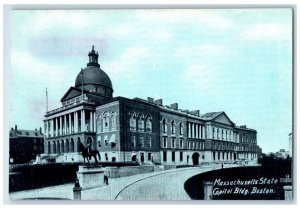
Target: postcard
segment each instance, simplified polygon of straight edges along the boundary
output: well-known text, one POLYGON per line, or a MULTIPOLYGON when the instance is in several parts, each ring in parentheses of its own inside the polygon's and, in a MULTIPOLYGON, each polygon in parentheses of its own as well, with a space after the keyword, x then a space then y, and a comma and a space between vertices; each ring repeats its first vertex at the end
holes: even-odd
POLYGON ((200 200, 280 200, 293 201, 293 79, 294 72, 293 43, 294 11, 292 7, 222 8, 199 8, 181 9, 168 8, 100 9, 10 9, 9 46, 10 55, 9 68, 4 70, 9 76, 9 152, 8 163, 9 183, 8 196, 11 201, 28 200, 131 200, 200 200))

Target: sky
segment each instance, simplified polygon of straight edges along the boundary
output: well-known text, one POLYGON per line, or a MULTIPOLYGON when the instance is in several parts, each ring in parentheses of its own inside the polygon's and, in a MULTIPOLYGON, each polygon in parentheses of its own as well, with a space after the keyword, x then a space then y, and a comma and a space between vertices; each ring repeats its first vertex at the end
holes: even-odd
POLYGON ((257 141, 265 153, 277 151, 282 148, 288 150, 288 135, 292 130, 292 9, 237 9, 141 10, 13 10, 10 19, 10 47, 9 92, 9 123, 12 128, 16 123, 19 129, 32 129, 43 127, 43 120, 46 109, 46 88, 48 89, 49 111, 61 106, 60 100, 67 90, 75 84, 76 76, 88 61, 88 54, 93 44, 99 53, 99 62, 101 67, 111 78, 115 96, 163 99, 163 104, 168 105, 177 102, 180 109, 199 110, 201 115, 209 112, 224 111, 236 125, 244 125, 257 131, 257 141))

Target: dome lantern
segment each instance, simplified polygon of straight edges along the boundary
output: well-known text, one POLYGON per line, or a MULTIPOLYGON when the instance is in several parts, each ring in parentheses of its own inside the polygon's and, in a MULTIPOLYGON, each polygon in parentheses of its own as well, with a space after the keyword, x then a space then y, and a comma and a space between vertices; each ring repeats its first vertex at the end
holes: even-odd
POLYGON ((93 93, 106 98, 112 98, 113 94, 113 89, 111 81, 108 75, 101 69, 99 64, 98 63, 98 54, 94 49, 94 45, 88 55, 89 57, 89 63, 87 63, 87 67, 81 70, 77 76, 75 82, 75 87, 80 89, 83 91, 93 92, 93 93))
POLYGON ((99 63, 98 62, 98 51, 97 53, 94 49, 94 44, 92 47, 91 53, 90 51, 88 55, 89 57, 89 63, 87 63, 87 66, 93 66, 100 67, 99 63))

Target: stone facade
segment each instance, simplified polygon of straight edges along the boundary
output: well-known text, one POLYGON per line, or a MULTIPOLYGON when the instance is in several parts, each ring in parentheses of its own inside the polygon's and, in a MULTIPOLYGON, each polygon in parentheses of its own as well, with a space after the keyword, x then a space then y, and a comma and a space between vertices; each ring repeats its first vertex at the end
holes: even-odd
MULTIPOLYGON (((149 97, 145 100, 138 98, 130 99, 112 96, 113 89, 110 79, 100 68, 99 63, 88 63, 87 68, 82 70, 76 78, 76 85, 68 90, 61 100, 63 107, 47 112, 45 116, 45 153, 58 161, 81 161, 78 148, 78 143, 82 142, 85 146, 90 142, 92 149, 98 149, 102 162, 121 162, 136 161, 142 164, 185 165, 194 165, 210 163, 257 163, 257 132, 244 126, 236 126, 224 112, 214 112, 201 115, 199 110, 192 111, 179 109, 178 104, 164 105, 162 99, 155 100, 149 97), (98 90, 101 86, 102 92, 98 90)), ((91 58, 95 53, 94 49, 89 53, 90 61, 98 61, 98 54, 96 59, 91 58)))

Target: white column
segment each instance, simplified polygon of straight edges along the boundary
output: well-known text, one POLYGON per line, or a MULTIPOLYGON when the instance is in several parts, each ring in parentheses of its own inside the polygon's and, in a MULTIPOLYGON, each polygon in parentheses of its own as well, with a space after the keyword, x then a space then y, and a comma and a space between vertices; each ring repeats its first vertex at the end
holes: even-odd
POLYGON ((69 134, 71 134, 71 114, 72 113, 68 114, 69 118, 69 134))
POLYGON ((82 113, 82 131, 86 131, 85 122, 85 112, 83 108, 82 113))
POLYGON ((66 115, 64 115, 64 135, 66 135, 67 131, 66 132, 67 127, 66 125, 67 123, 66 122, 67 118, 66 120, 66 115))
POLYGON ((90 113, 90 122, 89 126, 90 124, 89 131, 92 132, 93 130, 93 114, 91 110, 90 113))
POLYGON ((199 133, 198 135, 199 131, 198 133, 199 127, 198 129, 199 125, 197 124, 195 124, 195 127, 196 131, 194 132, 196 132, 195 136, 196 134, 195 138, 198 139, 199 137, 199 133))
POLYGON ((192 123, 188 122, 188 138, 191 138, 191 124, 192 123))
MULTIPOLYGON (((72 129, 72 133, 75 133, 75 112, 73 112, 72 111, 71 116, 73 116, 73 119, 71 124, 73 124, 72 129)), ((74 142, 74 147, 75 145, 75 140, 74 142)), ((71 117, 71 119, 72 119, 72 118, 71 117)))
POLYGON ((51 137, 53 137, 54 129, 54 121, 53 123, 54 119, 51 119, 50 122, 50 127, 51 125, 50 129, 51 127, 50 131, 51 137))
POLYGON ((199 125, 199 139, 202 139, 202 125, 199 125))
POLYGON ((56 132, 55 130, 56 134, 57 137, 58 135, 58 120, 59 119, 55 118, 56 132))
POLYGON ((81 129, 81 133, 83 130, 83 110, 81 110, 81 125, 80 123, 81 129))
POLYGON ((194 123, 192 123, 192 137, 190 138, 195 138, 195 132, 194 127, 194 123))
POLYGON ((50 120, 47 120, 47 135, 45 136, 49 137, 50 129, 49 124, 50 126, 50 120))
POLYGON ((77 133, 78 131, 78 114, 76 110, 74 113, 74 132, 77 133))
POLYGON ((96 132, 96 112, 94 112, 93 115, 93 132, 96 132))
POLYGON ((44 127, 45 127, 44 133, 47 138, 48 135, 47 131, 48 127, 48 124, 47 119, 44 123, 44 127))
POLYGON ((59 117, 60 121, 59 128, 60 132, 59 130, 61 136, 62 134, 62 116, 59 117))

